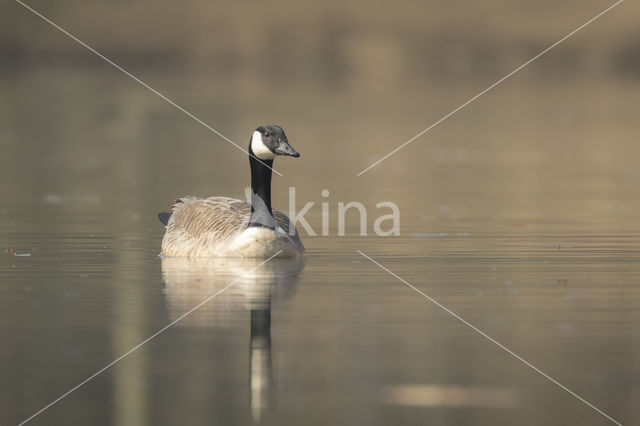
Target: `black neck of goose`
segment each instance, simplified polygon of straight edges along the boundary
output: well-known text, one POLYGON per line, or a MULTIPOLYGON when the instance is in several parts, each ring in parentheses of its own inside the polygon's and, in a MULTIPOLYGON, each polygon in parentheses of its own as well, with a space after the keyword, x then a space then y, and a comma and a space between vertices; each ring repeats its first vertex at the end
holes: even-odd
MULTIPOLYGON (((249 226, 264 227, 275 229, 276 223, 272 215, 271 200, 271 188, 272 168, 273 160, 258 160, 251 155, 249 158, 251 171, 251 214, 249 222, 249 226)), ((251 149, 249 153, 253 154, 251 149)))

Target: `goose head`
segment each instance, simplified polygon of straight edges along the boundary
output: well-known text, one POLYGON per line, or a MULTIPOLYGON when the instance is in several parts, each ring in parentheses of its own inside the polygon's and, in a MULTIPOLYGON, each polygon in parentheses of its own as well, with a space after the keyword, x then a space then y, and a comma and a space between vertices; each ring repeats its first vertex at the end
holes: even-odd
POLYGON ((289 143, 284 131, 281 127, 274 125, 265 125, 257 128, 254 132, 250 141, 249 152, 261 160, 272 160, 279 155, 299 157, 300 155, 289 143))

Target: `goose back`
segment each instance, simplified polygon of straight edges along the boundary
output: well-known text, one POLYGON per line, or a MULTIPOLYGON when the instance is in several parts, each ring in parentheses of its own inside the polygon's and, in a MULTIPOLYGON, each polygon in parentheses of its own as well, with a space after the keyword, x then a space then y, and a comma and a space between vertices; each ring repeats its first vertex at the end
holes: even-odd
MULTIPOLYGON (((203 198, 188 196, 176 200, 172 207, 172 211, 167 223, 167 228, 162 244, 162 251, 165 256, 205 257, 212 256, 238 256, 243 254, 236 251, 234 245, 247 229, 251 213, 251 203, 244 201, 226 197, 217 197, 203 198)), ((277 209, 273 209, 273 216, 277 223, 284 232, 277 232, 270 230, 257 230, 257 232, 270 233, 264 240, 278 240, 276 246, 280 245, 286 249, 284 253, 290 255, 302 253, 304 248, 299 236, 297 230, 286 215, 277 209)))

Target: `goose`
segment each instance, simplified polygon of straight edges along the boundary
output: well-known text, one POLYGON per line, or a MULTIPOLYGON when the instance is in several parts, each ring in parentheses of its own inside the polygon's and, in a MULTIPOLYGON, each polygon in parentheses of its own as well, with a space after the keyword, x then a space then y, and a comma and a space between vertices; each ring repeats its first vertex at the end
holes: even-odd
POLYGON ((159 220, 167 227, 162 242, 162 255, 172 257, 250 257, 267 258, 276 254, 280 257, 290 257, 300 255, 305 251, 295 226, 284 213, 271 207, 271 189, 272 167, 274 158, 279 155, 297 157, 301 156, 289 143, 283 129, 275 125, 259 126, 253 133, 248 148, 251 176, 251 202, 225 197, 216 197, 204 198, 189 196, 176 199, 170 211, 158 213, 159 220))

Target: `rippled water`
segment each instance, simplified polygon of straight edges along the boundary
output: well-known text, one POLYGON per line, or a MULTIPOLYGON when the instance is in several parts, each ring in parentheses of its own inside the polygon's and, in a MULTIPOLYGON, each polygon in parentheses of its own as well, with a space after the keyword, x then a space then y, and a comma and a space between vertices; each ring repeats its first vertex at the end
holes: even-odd
MULTIPOLYGON (((310 250, 302 262, 274 262, 253 272, 33 420, 34 424, 112 423, 117 424, 326 424, 331 423, 398 424, 607 424, 606 419, 354 251, 359 249, 626 425, 638 417, 638 305, 639 299, 637 233, 600 231, 603 223, 506 223, 499 219, 460 223, 436 219, 425 230, 439 233, 412 233, 408 225, 402 238, 338 237, 306 240, 310 250)), ((17 216, 4 214, 4 223, 16 224, 3 235, 3 245, 32 254, 28 257, 4 256, 2 274, 3 394, 3 423, 17 423, 140 342, 255 267, 255 262, 162 259, 157 256, 162 229, 151 215, 125 219, 137 222, 141 230, 94 234, 85 228, 109 222, 112 217, 80 215, 55 217, 60 228, 35 232, 24 225, 40 223, 28 213, 17 216)))

